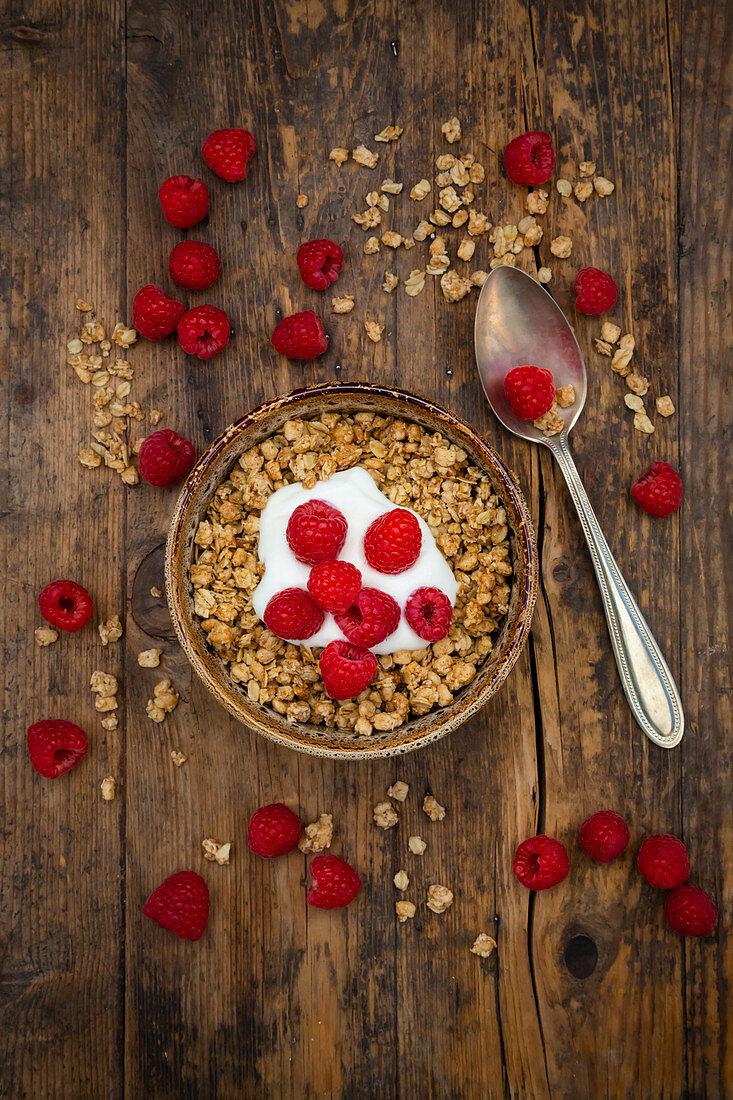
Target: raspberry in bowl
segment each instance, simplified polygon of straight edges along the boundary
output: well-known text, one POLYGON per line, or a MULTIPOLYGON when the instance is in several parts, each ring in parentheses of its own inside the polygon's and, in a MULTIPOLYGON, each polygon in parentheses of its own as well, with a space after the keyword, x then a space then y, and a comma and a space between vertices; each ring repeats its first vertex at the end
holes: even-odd
POLYGON ((454 415, 412 394, 347 382, 302 390, 255 410, 230 427, 193 468, 176 507, 167 545, 166 579, 173 622, 190 662, 216 698, 240 720, 272 739, 302 751, 339 758, 372 757, 408 751, 453 731, 495 693, 515 662, 527 634, 536 592, 536 550, 530 518, 512 475, 482 439, 454 415), (364 536, 375 521, 392 512, 399 521, 379 525, 369 561, 364 536), (323 503, 295 524, 294 550, 286 535, 296 509, 316 501, 323 503), (269 608, 280 616, 267 626, 268 604, 285 592, 288 599, 269 608), (305 639, 281 635, 308 630, 305 639))

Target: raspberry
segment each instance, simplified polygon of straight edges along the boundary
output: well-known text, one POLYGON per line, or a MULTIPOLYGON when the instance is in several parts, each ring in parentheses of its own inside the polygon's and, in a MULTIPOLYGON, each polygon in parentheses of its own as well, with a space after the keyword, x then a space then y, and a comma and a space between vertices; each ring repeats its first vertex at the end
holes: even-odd
POLYGON ((389 595, 377 589, 368 587, 361 589, 352 605, 344 612, 335 614, 336 623, 346 637, 356 645, 368 648, 381 642, 396 630, 401 614, 399 604, 389 595))
POLYGON ((531 131, 518 136, 508 143, 504 152, 504 163, 508 178, 518 184, 537 186, 545 183, 550 180, 555 162, 555 156, 550 136, 544 131, 531 131))
POLYGON ((328 341, 321 320, 313 311, 303 311, 283 318, 276 327, 271 338, 272 344, 280 354, 296 360, 308 360, 316 358, 328 349, 328 341))
POLYGON ((88 748, 87 736, 80 727, 68 721, 59 719, 49 719, 40 721, 30 726, 27 731, 27 743, 31 764, 38 773, 47 778, 55 778, 75 767, 86 753, 88 748))
POLYGON ((179 228, 190 228, 200 222, 207 214, 209 207, 209 195, 206 187, 201 179, 192 179, 185 175, 176 175, 165 180, 159 190, 159 199, 165 216, 169 223, 179 228))
POLYGON ((361 571, 351 563, 344 561, 323 561, 311 569, 307 584, 310 595, 323 610, 332 613, 346 611, 355 599, 361 587, 361 571))
POLYGON ((202 148, 203 157, 210 169, 229 183, 245 179, 248 160, 257 150, 256 141, 251 133, 241 128, 231 128, 212 132, 206 139, 202 148))
POLYGON ((221 266, 218 254, 212 246, 204 242, 193 240, 185 240, 176 245, 171 252, 169 259, 169 274, 173 281, 183 288, 194 291, 208 288, 218 279, 221 266))
POLYGON ((321 855, 315 857, 310 863, 311 884, 307 894, 307 902, 312 906, 323 909, 331 909, 345 907, 356 897, 360 890, 361 880, 356 870, 343 860, 333 855, 321 855))
POLYGON ((339 510, 324 501, 315 499, 305 502, 294 509, 287 524, 286 537, 289 546, 298 561, 313 566, 323 561, 335 558, 344 545, 348 526, 345 518, 339 510))
POLYGON ((152 486, 167 487, 179 481, 189 473, 196 460, 195 450, 190 442, 170 429, 163 429, 149 435, 143 442, 140 449, 138 463, 140 476, 152 486))
POLYGON ((682 499, 682 482, 679 474, 666 462, 658 461, 653 463, 650 469, 631 487, 630 492, 633 498, 643 510, 656 517, 663 517, 671 514, 679 509, 682 499))
POLYGON ((667 897, 665 908, 665 918, 670 928, 682 936, 707 936, 712 934, 717 920, 717 907, 707 893, 699 887, 687 884, 673 889, 667 897))
POLYGON ((159 924, 162 928, 172 931, 176 936, 194 941, 201 937, 207 926, 209 911, 209 892, 205 881, 196 873, 189 871, 181 871, 166 878, 153 892, 143 907, 143 913, 159 924))
POLYGON ((68 580, 57 580, 46 585, 39 595, 38 600, 41 614, 53 626, 65 631, 74 632, 82 628, 93 614, 93 603, 87 590, 75 582, 68 580))
POLYGON ((361 693, 373 679, 377 671, 377 661, 373 654, 367 649, 349 642, 336 640, 328 644, 323 651, 319 660, 319 666, 325 689, 328 695, 335 700, 341 700, 353 698, 361 693))
POLYGON ((411 594, 405 606, 405 616, 410 626, 420 638, 432 642, 444 638, 448 633, 452 621, 453 607, 447 596, 438 588, 422 587, 411 594))
POLYGON ((581 849, 597 862, 610 863, 620 856, 625 850, 629 841, 629 829, 622 817, 611 811, 599 811, 584 821, 580 827, 578 838, 581 849))
POLYGON ((405 509, 395 508, 379 517, 370 524, 364 536, 364 549, 367 562, 374 569, 385 574, 398 574, 413 566, 421 553, 422 534, 416 515, 405 509))
POLYGON ((227 314, 219 308, 209 305, 201 305, 190 310, 181 317, 177 327, 179 343, 185 352, 207 361, 225 348, 229 340, 230 326, 227 314))
POLYGON ((152 340, 159 340, 171 334, 175 329, 181 317, 185 312, 185 305, 171 298, 159 287, 149 283, 138 291, 133 301, 132 313, 134 326, 143 337, 152 340))
POLYGON ((544 835, 538 835, 522 842, 517 848, 513 863, 513 872, 520 883, 530 889, 537 891, 553 887, 563 880, 569 872, 569 858, 564 845, 555 839, 544 835))
POLYGON ((575 307, 577 311, 587 315, 599 315, 611 309, 618 298, 618 288, 613 278, 604 271, 591 267, 581 269, 577 274, 573 286, 573 291, 576 296, 575 307))
POLYGON ((336 281, 343 265, 343 252, 340 246, 329 239, 318 239, 301 244, 297 254, 297 261, 301 277, 306 286, 318 290, 324 290, 336 281))
POLYGON ((279 637, 291 641, 298 641, 310 638, 321 628, 325 617, 324 613, 305 590, 293 586, 276 594, 269 600, 264 612, 263 618, 268 630, 279 637))
POLYGON ((504 378, 504 391, 514 414, 522 420, 536 420, 549 411, 555 401, 556 393, 553 376, 549 370, 532 365, 525 365, 512 368, 504 378))
POLYGON ((689 858, 684 844, 677 838, 671 835, 663 834, 649 836, 644 840, 638 853, 637 862, 638 869, 642 876, 653 886, 664 889, 670 889, 678 886, 687 881, 690 873, 689 858))
POLYGON ((275 858, 286 854, 296 847, 302 834, 302 825, 298 817, 283 803, 275 803, 257 809, 249 821, 247 835, 248 845, 253 853, 266 858, 275 858))

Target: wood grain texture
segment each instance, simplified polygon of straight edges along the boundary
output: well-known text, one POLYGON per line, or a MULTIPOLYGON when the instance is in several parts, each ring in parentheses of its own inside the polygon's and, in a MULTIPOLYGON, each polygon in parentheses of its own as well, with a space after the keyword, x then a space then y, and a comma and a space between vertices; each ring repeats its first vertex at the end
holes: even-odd
MULTIPOLYGON (((0 1097, 119 1097, 724 1097, 733 1077, 726 914, 731 912, 730 715, 726 550, 730 543, 730 170, 730 8, 681 0, 447 3, 386 0, 207 0, 198 5, 18 0, 0 18, 4 164, 2 293, 9 485, 2 513, 10 598, 3 607, 6 734, 0 759, 3 904, 0 911, 0 1097), (188 234, 221 250, 223 275, 212 290, 188 298, 225 306, 236 331, 227 353, 207 364, 190 360, 173 341, 135 346, 136 396, 202 449, 250 406, 314 381, 368 379, 416 390, 466 416, 498 448, 526 490, 542 546, 542 586, 530 642, 499 697, 449 740, 396 762, 345 764, 302 757, 259 740, 218 708, 190 671, 150 585, 158 584, 172 494, 80 472, 74 455, 88 437, 88 397, 63 363, 77 295, 89 297, 105 321, 127 316, 139 285, 167 281, 167 254, 182 235, 161 217, 157 185, 173 172, 204 175, 212 199, 209 220, 188 234), (419 267, 421 251, 363 257, 364 232, 349 220, 385 175, 413 185, 448 148, 439 128, 454 113, 486 175, 476 202, 497 223, 522 217, 524 192, 504 179, 499 151, 524 128, 551 129, 562 174, 589 157, 618 185, 613 197, 580 205, 552 196, 538 255, 554 269, 552 292, 565 308, 574 271, 587 263, 613 271, 622 291, 613 318, 636 335, 638 367, 680 410, 649 439, 632 432, 620 382, 591 346, 600 324, 580 318, 575 329, 589 368, 589 403, 572 440, 580 471, 612 548, 680 684, 689 727, 681 748, 667 754, 647 743, 632 721, 617 676, 590 562, 567 493, 549 454, 503 435, 480 394, 473 369, 472 298, 449 306, 434 279, 417 299, 380 291, 384 271, 419 267), (689 844, 695 880, 715 894, 722 915, 717 938, 685 943, 664 929, 661 897, 636 876, 631 853, 612 867, 591 866, 574 845, 577 824, 600 805, 619 809, 632 824, 632 848, 646 831, 675 831, 689 844), (340 914, 308 910, 303 899, 307 862, 300 854, 271 863, 249 856, 245 836, 250 812, 267 801, 285 801, 309 820, 328 810, 337 824, 333 848, 365 873, 360 901, 340 914), (90 629, 41 651, 33 645, 36 594, 53 572, 87 582, 103 615, 127 609, 125 639, 104 651, 90 629), (179 942, 140 916, 145 897, 168 873, 186 867, 202 871, 212 892, 210 928, 198 944, 179 942), (92 733, 87 761, 59 783, 42 782, 28 766, 23 734, 49 700, 92 733), (558 890, 531 896, 510 875, 515 844, 539 830, 561 837, 571 848, 571 875, 558 890), (329 298, 302 286, 293 257, 301 241, 318 235, 343 240, 346 260, 338 288, 357 297, 352 315, 333 317, 329 298), (681 514, 657 523, 630 504, 626 488, 656 457, 680 464, 687 492, 681 514), (231 187, 206 170, 198 150, 211 128, 250 125, 260 145, 246 183, 231 187), (268 344, 278 311, 322 311, 333 345, 315 364, 289 364, 268 344), (408 896, 421 903, 431 881, 448 884, 457 898, 448 913, 395 923, 393 875, 403 866, 412 879, 408 896), (120 674, 125 696, 119 735, 102 736, 87 684, 95 666, 120 674), (370 811, 398 775, 412 788, 396 830, 375 829, 370 811), (162 674, 174 680, 182 701, 162 727, 145 717, 145 703, 162 674), (377 170, 327 162, 329 148, 363 142, 381 153, 377 170), (200 843, 208 835, 235 844, 228 868, 203 862, 200 843), (498 953, 482 961, 467 950, 481 929, 498 939, 498 953), (431 824, 418 806, 429 790, 449 809, 444 822, 431 824), (548 241, 561 230, 574 237, 571 260, 550 258, 548 241), (406 127, 398 144, 375 147, 372 135, 392 121, 406 127), (160 670, 139 669, 136 653, 155 644, 165 649, 160 670), (119 778, 119 800, 103 805, 97 784, 110 771, 119 778), (366 339, 365 317, 387 325, 380 345, 366 339), (429 843, 422 859, 405 852, 413 831, 429 843), (180 770, 169 759, 174 747, 190 757, 180 770)), ((433 206, 395 198, 384 223, 406 234, 433 206)), ((488 242, 480 241, 471 268, 488 267, 488 242)))

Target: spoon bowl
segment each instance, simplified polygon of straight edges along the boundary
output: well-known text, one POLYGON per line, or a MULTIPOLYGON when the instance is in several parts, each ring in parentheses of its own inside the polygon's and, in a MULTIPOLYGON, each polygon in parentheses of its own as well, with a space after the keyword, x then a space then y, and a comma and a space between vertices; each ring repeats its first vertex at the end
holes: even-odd
POLYGON ((564 422, 563 435, 567 435, 577 421, 586 400, 587 381, 584 361, 573 331, 561 310, 547 291, 531 276, 516 268, 501 266, 493 271, 483 286, 477 305, 474 327, 477 366, 482 386, 494 413, 509 431, 529 441, 549 444, 549 439, 529 421, 523 420, 515 415, 504 392, 504 379, 509 370, 520 365, 536 365, 550 370, 558 386, 573 384, 577 400, 571 407, 556 410, 564 422))

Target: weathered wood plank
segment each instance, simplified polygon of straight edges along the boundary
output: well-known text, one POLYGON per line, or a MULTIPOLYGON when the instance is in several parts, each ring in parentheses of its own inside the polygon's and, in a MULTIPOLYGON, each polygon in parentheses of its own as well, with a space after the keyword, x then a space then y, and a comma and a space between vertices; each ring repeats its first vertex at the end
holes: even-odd
POLYGON ((11 1097, 112 1097, 121 1095, 124 800, 103 804, 98 784, 108 772, 116 775, 124 790, 123 751, 125 729, 105 735, 92 704, 88 679, 97 666, 121 675, 123 667, 120 647, 102 648, 94 623, 45 650, 35 646, 32 630, 42 622, 36 601, 41 587, 58 576, 70 577, 90 588, 98 613, 122 612, 125 488, 109 470, 84 476, 75 456, 89 441, 92 397, 66 364, 66 343, 85 319, 73 306, 79 296, 94 302, 97 317, 111 328, 120 315, 119 289, 123 283, 122 87, 122 8, 115 2, 64 4, 30 2, 6 6, 0 21, 0 83, 3 107, 2 246, 3 386, 8 417, 3 421, 3 449, 7 462, 2 530, 6 598, 2 607, 5 734, 0 772, 3 902, 0 908, 0 1095, 11 1097), (45 717, 66 717, 86 729, 91 751, 76 770, 56 780, 44 780, 30 767, 25 742, 26 726, 45 717))

